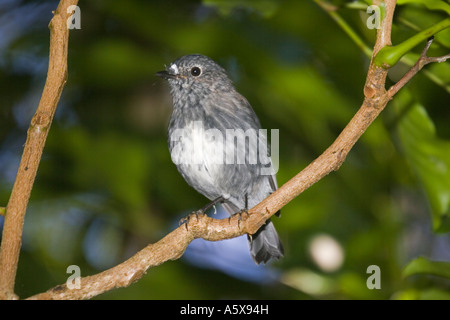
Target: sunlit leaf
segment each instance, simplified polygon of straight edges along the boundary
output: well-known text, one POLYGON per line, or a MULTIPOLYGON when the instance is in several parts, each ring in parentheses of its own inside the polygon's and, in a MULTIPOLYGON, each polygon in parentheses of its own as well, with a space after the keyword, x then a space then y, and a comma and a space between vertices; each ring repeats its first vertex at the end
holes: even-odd
POLYGON ((438 276, 443 277, 450 279, 450 262, 431 261, 423 257, 418 258, 413 260, 404 268, 403 272, 403 276, 406 277, 419 274, 426 274, 438 276))
POLYGON ((398 300, 450 300, 450 292, 446 291, 436 288, 421 290, 414 289, 404 290, 399 292, 394 295, 393 299, 398 300))
POLYGON ((396 3, 400 5, 412 3, 417 4, 423 5, 427 8, 431 10, 439 10, 444 11, 450 14, 450 5, 444 1, 440 0, 398 0, 396 3))
POLYGON ((450 141, 443 140, 437 136, 434 124, 428 115, 424 107, 418 103, 413 101, 405 91, 402 94, 397 96, 394 105, 399 118, 397 129, 398 137, 405 155, 411 167, 422 183, 431 206, 432 212, 433 229, 438 232, 447 232, 450 228, 450 141))

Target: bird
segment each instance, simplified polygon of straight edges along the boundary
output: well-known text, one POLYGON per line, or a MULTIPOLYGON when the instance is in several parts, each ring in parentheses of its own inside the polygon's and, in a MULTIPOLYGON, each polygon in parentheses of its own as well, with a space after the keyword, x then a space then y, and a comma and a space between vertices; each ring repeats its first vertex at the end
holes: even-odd
MULTIPOLYGON (((188 184, 211 201, 205 208, 209 208, 220 203, 230 216, 254 207, 278 188, 276 176, 271 159, 268 155, 267 137, 261 127, 258 117, 245 97, 238 93, 224 68, 207 56, 199 54, 189 54, 177 59, 156 75, 168 81, 173 104, 173 109, 168 128, 168 142, 171 158, 179 172, 188 184)), ((254 235, 248 235, 250 254, 256 264, 266 263, 271 259, 281 259, 284 255, 283 245, 270 217, 254 235)))

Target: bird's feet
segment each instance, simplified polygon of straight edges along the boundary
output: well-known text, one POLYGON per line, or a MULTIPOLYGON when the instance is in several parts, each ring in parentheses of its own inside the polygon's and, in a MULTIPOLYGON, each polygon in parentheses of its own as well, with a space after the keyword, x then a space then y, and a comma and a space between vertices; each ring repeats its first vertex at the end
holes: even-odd
POLYGON ((183 223, 185 225, 186 229, 187 231, 188 229, 188 225, 190 220, 195 216, 195 217, 198 222, 200 216, 205 214, 203 210, 201 208, 200 210, 194 211, 188 215, 179 220, 179 225, 180 227, 183 223))
POLYGON ((238 226, 240 229, 240 221, 242 221, 242 217, 244 213, 248 218, 248 216, 249 214, 247 209, 242 209, 241 211, 237 212, 228 218, 230 223, 231 219, 232 218, 237 215, 238 217, 238 226))

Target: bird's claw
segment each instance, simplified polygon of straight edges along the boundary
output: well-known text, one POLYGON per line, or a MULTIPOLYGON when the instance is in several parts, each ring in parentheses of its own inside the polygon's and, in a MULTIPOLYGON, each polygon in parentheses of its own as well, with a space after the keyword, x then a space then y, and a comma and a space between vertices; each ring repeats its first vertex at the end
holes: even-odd
POLYGON ((247 218, 249 214, 247 210, 248 209, 242 209, 241 211, 237 212, 228 218, 230 224, 232 217, 237 215, 238 217, 238 228, 240 228, 240 221, 242 221, 242 215, 245 213, 247 216, 247 218))
POLYGON ((188 226, 190 219, 194 216, 195 216, 197 221, 199 220, 199 215, 204 215, 204 214, 203 210, 197 210, 199 211, 194 211, 188 215, 179 220, 179 226, 182 226, 180 225, 185 224, 186 230, 188 230, 188 226))

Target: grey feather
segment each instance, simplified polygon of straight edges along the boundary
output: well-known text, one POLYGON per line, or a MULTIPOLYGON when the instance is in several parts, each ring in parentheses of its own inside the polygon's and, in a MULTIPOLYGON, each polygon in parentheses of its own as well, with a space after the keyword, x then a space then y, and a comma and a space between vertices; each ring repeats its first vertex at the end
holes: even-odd
MULTIPOLYGON (((258 156, 256 162, 251 161, 252 157, 259 152, 260 143, 268 146, 267 139, 259 130, 261 126, 258 118, 247 100, 236 91, 225 70, 208 57, 201 55, 188 55, 180 58, 168 66, 166 70, 156 73, 169 81, 174 108, 169 124, 168 144, 172 159, 178 170, 189 185, 212 201, 222 196, 225 200, 222 205, 230 215, 246 208, 246 203, 250 209, 277 189, 276 175, 262 175, 262 169, 272 166, 271 162, 262 164, 258 156), (224 139, 230 131, 250 134, 243 141, 238 139, 224 139), (240 152, 245 152, 245 162, 237 162, 240 152), (236 160, 231 163, 227 162, 227 156, 236 160)), ((283 256, 283 247, 273 224, 269 219, 264 226, 259 229, 257 233, 249 237, 250 252, 256 263, 265 263, 271 258, 279 258, 283 256)))

